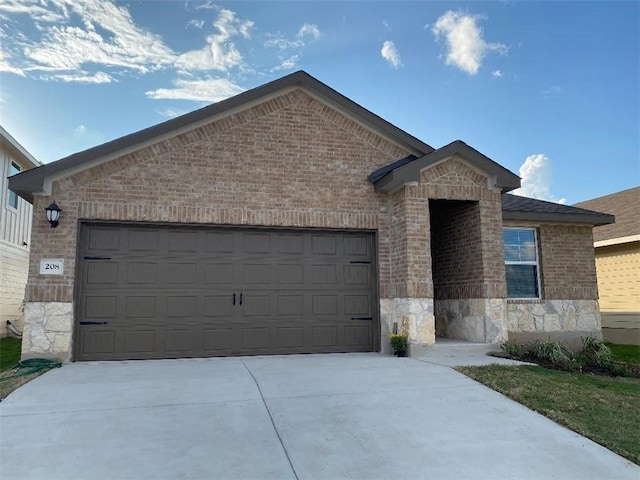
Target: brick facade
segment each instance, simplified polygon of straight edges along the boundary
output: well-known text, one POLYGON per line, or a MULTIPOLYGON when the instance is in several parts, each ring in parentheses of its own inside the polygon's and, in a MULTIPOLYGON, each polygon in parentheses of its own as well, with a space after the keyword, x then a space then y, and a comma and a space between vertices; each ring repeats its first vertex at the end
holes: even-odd
MULTIPOLYGON (((220 120, 54 182, 51 197, 35 197, 34 210, 40 213, 54 198, 63 210, 60 225, 52 230, 43 215, 35 215, 29 283, 27 300, 31 302, 72 302, 78 225, 79 219, 121 220, 139 222, 166 222, 379 230, 381 239, 389 237, 384 227, 389 223, 381 220, 387 200, 386 195, 375 192, 367 178, 370 172, 409 153, 301 91, 294 91, 220 120), (55 277, 39 275, 39 260, 45 258, 65 258, 65 275, 55 277)), ((389 283, 389 249, 379 251, 381 285, 389 283)))

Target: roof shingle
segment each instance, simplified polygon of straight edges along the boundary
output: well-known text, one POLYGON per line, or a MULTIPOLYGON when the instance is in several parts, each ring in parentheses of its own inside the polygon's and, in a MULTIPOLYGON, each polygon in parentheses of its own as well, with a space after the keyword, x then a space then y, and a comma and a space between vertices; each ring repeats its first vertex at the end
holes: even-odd
POLYGON ((616 219, 615 224, 604 225, 594 229, 593 235, 595 242, 637 235, 640 235, 640 187, 636 187, 593 199, 574 204, 578 207, 591 209, 614 215, 616 219))

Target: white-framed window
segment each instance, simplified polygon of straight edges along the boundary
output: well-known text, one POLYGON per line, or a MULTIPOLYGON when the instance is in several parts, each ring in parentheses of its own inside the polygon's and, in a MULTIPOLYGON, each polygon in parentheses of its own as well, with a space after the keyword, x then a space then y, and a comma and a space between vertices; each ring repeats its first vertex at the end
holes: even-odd
POLYGON ((506 275, 507 297, 515 299, 535 299, 540 298, 540 281, 536 229, 521 227, 505 227, 503 231, 504 255, 506 275))
MULTIPOLYGON (((8 206, 17 210, 18 206, 18 195, 9 189, 8 194, 8 206)), ((20 166, 13 162, 11 162, 9 176, 15 175, 21 171, 20 166)))

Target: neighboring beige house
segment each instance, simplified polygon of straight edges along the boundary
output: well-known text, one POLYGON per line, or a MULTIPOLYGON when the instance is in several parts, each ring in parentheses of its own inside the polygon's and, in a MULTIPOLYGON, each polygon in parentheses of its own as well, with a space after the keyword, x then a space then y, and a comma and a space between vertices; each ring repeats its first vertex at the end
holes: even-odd
POLYGON ((615 223, 594 228, 594 241, 603 335, 606 340, 616 343, 640 345, 640 186, 612 194, 578 203, 577 207, 604 212, 615 216, 615 223))
POLYGON ((22 308, 27 280, 31 239, 32 205, 9 189, 7 177, 15 174, 42 165, 17 142, 4 128, 0 127, 0 187, 2 205, 0 209, 0 336, 6 336, 6 322, 17 320, 17 326, 21 329, 22 313, 22 308))
POLYGON ((601 336, 592 234, 593 226, 613 222, 610 215, 508 194, 521 185, 519 177, 460 140, 436 149, 392 125, 304 72, 297 72, 228 99, 13 177, 10 185, 40 213, 54 201, 63 210, 58 226, 52 229, 44 215, 35 215, 25 318, 23 358, 41 356, 66 360, 105 360, 301 353, 390 351, 388 336, 395 326, 409 335, 409 354, 435 343, 437 336, 492 343, 521 338, 601 336))

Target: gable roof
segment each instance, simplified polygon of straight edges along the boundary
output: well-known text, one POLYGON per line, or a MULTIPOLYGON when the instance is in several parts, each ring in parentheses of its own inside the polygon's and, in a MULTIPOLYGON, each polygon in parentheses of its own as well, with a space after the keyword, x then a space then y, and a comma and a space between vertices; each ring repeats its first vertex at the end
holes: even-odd
POLYGON ((581 202, 575 204, 576 207, 592 209, 614 215, 616 220, 614 224, 604 226, 594 229, 594 241, 598 242, 620 238, 640 236, 640 187, 635 187, 604 196, 581 202))
POLYGON ((370 175, 369 179, 378 191, 391 192, 403 186, 406 182, 419 181, 421 170, 454 155, 460 156, 476 168, 495 178, 497 187, 501 189, 503 193, 520 187, 520 178, 485 155, 460 140, 457 140, 447 145, 418 158, 407 157, 377 170, 370 175))
POLYGON ((52 176, 62 175, 67 171, 81 169, 88 163, 103 158, 110 159, 147 144, 196 128, 216 116, 247 107, 276 95, 288 89, 302 88, 331 105, 354 117, 357 121, 374 131, 378 132, 416 155, 421 156, 433 151, 432 147, 395 126, 339 93, 335 90, 303 71, 299 71, 227 99, 153 126, 72 155, 29 171, 18 174, 10 179, 10 188, 28 201, 32 202, 34 193, 43 191, 46 179, 52 176))
POLYGON ((30 168, 42 165, 43 164, 36 159, 16 140, 2 127, 0 125, 0 144, 2 148, 13 153, 18 158, 28 164, 30 168))
POLYGON ((612 223, 616 220, 614 216, 590 210, 520 196, 511 194, 502 194, 502 202, 503 220, 532 221, 550 222, 571 223, 581 223, 595 225, 603 225, 612 223))

